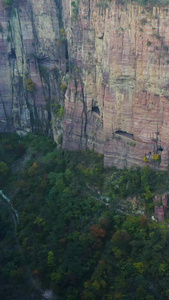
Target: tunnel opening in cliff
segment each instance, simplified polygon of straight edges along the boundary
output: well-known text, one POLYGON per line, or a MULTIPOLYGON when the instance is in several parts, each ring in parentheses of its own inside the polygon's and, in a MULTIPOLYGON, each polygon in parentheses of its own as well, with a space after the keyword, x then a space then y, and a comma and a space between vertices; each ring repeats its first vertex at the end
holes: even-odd
POLYGON ((119 131, 115 131, 115 134, 117 134, 131 139, 134 140, 134 135, 125 131, 117 130, 119 131))
POLYGON ((160 145, 157 149, 158 154, 159 153, 162 153, 163 149, 160 145))
POLYGON ((100 115, 100 111, 98 106, 93 106, 92 108, 92 112, 94 112, 99 115, 100 115))

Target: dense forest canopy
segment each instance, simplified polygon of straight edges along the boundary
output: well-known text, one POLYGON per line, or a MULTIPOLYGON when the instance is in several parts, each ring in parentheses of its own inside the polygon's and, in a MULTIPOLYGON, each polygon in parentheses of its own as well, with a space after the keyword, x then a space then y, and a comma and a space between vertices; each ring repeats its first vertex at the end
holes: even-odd
POLYGON ((34 136, 30 134, 22 138, 17 135, 0 135, 0 187, 11 200, 19 215, 19 223, 15 226, 10 206, 1 198, 0 222, 1 232, 0 252, 1 280, 0 297, 4 299, 42 299, 41 294, 48 290, 53 292, 53 299, 98 299, 148 299, 169 299, 168 283, 169 279, 169 263, 168 259, 169 247, 169 232, 167 215, 164 223, 159 223, 151 220, 154 211, 153 198, 154 194, 167 192, 169 188, 169 177, 167 172, 155 171, 147 167, 142 169, 118 170, 114 168, 104 169, 102 155, 90 151, 74 152, 69 152, 58 149, 53 141, 43 136, 34 136), (130 200, 136 197, 138 201, 138 207, 134 210, 130 200))

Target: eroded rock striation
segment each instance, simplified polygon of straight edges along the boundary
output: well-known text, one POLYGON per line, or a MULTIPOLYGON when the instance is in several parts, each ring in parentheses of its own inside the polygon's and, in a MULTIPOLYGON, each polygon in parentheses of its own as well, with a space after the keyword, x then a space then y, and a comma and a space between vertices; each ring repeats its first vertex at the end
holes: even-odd
POLYGON ((17 1, 12 5, 4 6, 4 1, 0 0, 0 131, 15 131, 23 133, 31 131, 51 134, 51 124, 55 118, 56 103, 61 103, 63 97, 60 95, 60 87, 62 78, 62 74, 65 74, 65 43, 61 39, 61 31, 62 27, 60 13, 60 9, 55 1, 38 0, 17 1))
POLYGON ((169 33, 169 7, 142 7, 135 3, 121 4, 114 1, 88 0, 63 1, 55 0, 34 0, 20 1, 19 5, 4 8, 2 0, 0 0, 0 131, 10 131, 15 130, 19 132, 38 131, 48 134, 53 134, 56 140, 63 130, 63 148, 72 150, 89 148, 103 154, 106 166, 116 165, 120 168, 148 164, 157 168, 167 169, 169 162, 169 33))
POLYGON ((119 167, 148 164, 163 168, 168 168, 169 122, 169 54, 168 50, 169 44, 169 14, 168 7, 142 7, 137 4, 129 4, 121 5, 112 1, 104 5, 103 1, 96 0, 90 1, 75 1, 79 12, 76 16, 75 5, 70 9, 68 0, 63 5, 65 26, 69 43, 69 57, 73 69, 70 82, 65 101, 64 146, 69 149, 82 149, 86 147, 92 148, 104 155, 105 166, 115 165, 119 167), (154 154, 162 155, 160 164, 160 156, 155 158, 154 154), (142 161, 145 155, 145 162, 142 161))

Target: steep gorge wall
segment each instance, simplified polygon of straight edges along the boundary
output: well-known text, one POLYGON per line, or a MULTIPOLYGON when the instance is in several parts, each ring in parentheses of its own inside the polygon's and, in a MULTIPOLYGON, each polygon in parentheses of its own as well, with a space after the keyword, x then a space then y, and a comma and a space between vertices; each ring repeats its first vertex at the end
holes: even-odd
POLYGON ((161 168, 168 168, 169 157, 168 153, 169 139, 169 33, 169 12, 168 7, 141 7, 136 4, 119 5, 113 1, 87 0, 76 1, 70 6, 70 0, 64 0, 63 7, 65 26, 69 43, 69 57, 72 68, 71 78, 65 101, 65 114, 63 147, 70 149, 83 149, 87 147, 92 148, 104 155, 105 166, 115 165, 119 167, 129 167, 133 165, 144 165, 143 158, 147 154, 147 164, 159 166, 159 162, 154 163, 152 158, 155 153, 161 154, 161 168), (104 3, 108 4, 106 9, 104 3), (78 7, 78 15, 76 11, 78 7))
POLYGON ((57 106, 62 104, 63 96, 61 95, 60 88, 65 70, 66 66, 65 57, 66 45, 60 33, 62 26, 62 22, 60 14, 59 2, 55 1, 38 0, 17 1, 17 4, 4 7, 4 1, 0 0, 0 132, 16 131, 21 133, 25 133, 30 131, 48 134, 52 134, 51 126, 53 128, 54 134, 59 132, 59 124, 56 129, 54 125, 55 115, 57 106))
POLYGON ((30 131, 53 135, 56 141, 63 131, 63 148, 72 150, 90 148, 104 155, 105 166, 115 165, 119 167, 148 164, 165 169, 168 168, 169 160, 169 49, 169 7, 141 7, 137 4, 118 4, 113 1, 89 0, 62 1, 58 0, 20 0, 20 4, 4 9, 3 0, 0 0, 0 131, 15 131, 23 133, 30 131), (158 152, 161 156, 161 165, 159 162, 153 163, 152 156, 158 152), (147 163, 142 161, 146 153, 147 163), (63 105, 65 110, 63 119, 63 105))

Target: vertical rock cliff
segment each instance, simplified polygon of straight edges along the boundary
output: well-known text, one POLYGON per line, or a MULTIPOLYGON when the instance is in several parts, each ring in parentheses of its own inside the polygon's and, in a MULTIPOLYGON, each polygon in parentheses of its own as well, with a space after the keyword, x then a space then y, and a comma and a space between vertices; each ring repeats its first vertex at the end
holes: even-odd
POLYGON ((115 165, 119 167, 148 164, 163 168, 168 168, 169 124, 168 120, 169 108, 169 35, 168 31, 169 23, 169 12, 168 7, 142 7, 137 4, 119 4, 114 1, 89 0, 72 2, 65 0, 63 3, 64 21, 69 44, 70 74, 71 78, 67 92, 65 102, 64 147, 70 149, 83 149, 87 147, 92 148, 104 155, 106 166, 115 165))
POLYGON ((30 131, 51 134, 51 127, 53 127, 54 133, 58 131, 59 125, 55 131, 54 124, 54 120, 57 119, 57 112, 62 106, 63 97, 60 91, 60 87, 66 70, 65 55, 66 45, 62 30, 62 22, 60 12, 60 3, 53 0, 49 1, 41 0, 14 1, 13 5, 4 5, 4 0, 0 0, 0 131, 7 131, 28 132, 30 131))
POLYGON ((169 7, 142 7, 135 3, 124 4, 120 2, 100 0, 63 0, 40 0, 14 1, 13 5, 4 6, 4 0, 0 0, 0 131, 37 132, 53 135, 56 141, 63 131, 63 148, 72 150, 89 148, 104 154, 105 166, 115 165, 119 167, 148 164, 156 167, 166 169, 169 163, 169 60, 169 7))

